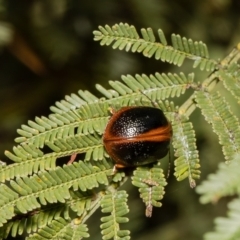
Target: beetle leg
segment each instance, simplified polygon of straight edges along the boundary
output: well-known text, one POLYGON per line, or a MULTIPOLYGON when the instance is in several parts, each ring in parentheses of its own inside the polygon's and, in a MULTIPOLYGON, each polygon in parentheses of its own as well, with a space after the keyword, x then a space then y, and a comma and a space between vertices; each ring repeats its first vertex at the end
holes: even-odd
POLYGON ((116 163, 113 168, 113 174, 117 173, 119 169, 127 168, 126 167, 126 166, 120 163, 116 163))
POLYGON ((109 110, 112 115, 117 111, 112 107, 109 107, 109 110))
POLYGON ((71 155, 70 159, 67 164, 68 165, 72 164, 75 160, 77 155, 76 153, 75 153, 71 155))

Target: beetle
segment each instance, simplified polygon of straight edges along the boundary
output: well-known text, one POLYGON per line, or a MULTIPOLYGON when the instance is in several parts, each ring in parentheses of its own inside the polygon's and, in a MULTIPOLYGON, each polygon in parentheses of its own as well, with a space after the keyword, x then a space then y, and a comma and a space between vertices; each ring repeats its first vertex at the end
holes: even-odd
POLYGON ((115 163, 115 168, 120 169, 118 168, 135 167, 152 163, 166 156, 169 151, 169 147, 172 135, 172 128, 170 123, 161 109, 153 107, 141 106, 127 106, 129 107, 124 107, 113 113, 106 127, 103 137, 103 143, 106 150, 115 163))

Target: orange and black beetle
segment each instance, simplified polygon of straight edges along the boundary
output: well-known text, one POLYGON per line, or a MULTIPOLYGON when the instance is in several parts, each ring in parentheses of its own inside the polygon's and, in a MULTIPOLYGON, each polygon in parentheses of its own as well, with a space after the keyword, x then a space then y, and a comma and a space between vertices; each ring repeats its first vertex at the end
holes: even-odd
POLYGON ((134 106, 130 107, 123 107, 112 115, 106 127, 103 137, 103 142, 106 150, 109 155, 115 162, 115 168, 121 168, 139 166, 154 162, 166 156, 169 151, 169 146, 172 135, 172 129, 171 125, 161 110, 157 108, 140 106, 134 106))

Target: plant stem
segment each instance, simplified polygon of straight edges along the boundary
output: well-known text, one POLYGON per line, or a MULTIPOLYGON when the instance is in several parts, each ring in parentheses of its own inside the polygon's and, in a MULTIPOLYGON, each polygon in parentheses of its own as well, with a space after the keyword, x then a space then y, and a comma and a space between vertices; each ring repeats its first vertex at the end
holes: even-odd
MULTIPOLYGON (((237 62, 240 58, 240 43, 238 43, 237 47, 234 48, 219 64, 218 69, 221 69, 226 68, 231 64, 237 62)), ((179 109, 179 114, 189 117, 196 108, 197 107, 195 101, 194 102, 195 97, 195 93, 193 93, 182 105, 179 109)), ((218 70, 217 70, 212 73, 205 79, 201 85, 201 88, 209 92, 213 90, 219 81, 220 81, 218 77, 218 70)))

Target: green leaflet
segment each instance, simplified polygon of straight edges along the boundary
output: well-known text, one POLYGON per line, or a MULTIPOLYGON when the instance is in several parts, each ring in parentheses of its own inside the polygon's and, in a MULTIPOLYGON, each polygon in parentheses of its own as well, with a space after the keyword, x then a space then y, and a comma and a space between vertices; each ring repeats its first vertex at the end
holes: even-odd
POLYGON ((220 163, 217 172, 208 176, 207 180, 203 181, 196 189, 199 194, 201 194, 200 201, 205 204, 210 202, 214 202, 218 201, 221 197, 228 196, 232 196, 237 195, 238 197, 232 200, 228 205, 228 212, 227 217, 217 217, 215 220, 215 227, 214 231, 206 233, 203 239, 210 240, 215 240, 222 239, 220 240, 238 239, 240 236, 240 201, 239 196, 240 190, 239 186, 240 176, 240 159, 238 153, 233 160, 227 164, 225 163, 220 163))
POLYGON ((212 126, 214 132, 218 135, 220 144, 222 145, 223 153, 227 161, 230 161, 237 152, 239 152, 240 140, 240 128, 238 120, 232 113, 228 104, 222 96, 217 92, 211 93, 200 91, 195 93, 195 98, 199 108, 201 108, 202 112, 206 119, 212 126))
POLYGON ((198 193, 202 195, 200 199, 201 202, 205 204, 211 202, 216 202, 220 198, 226 196, 231 196, 237 194, 239 195, 240 193, 239 183, 240 179, 240 165, 239 154, 234 157, 236 158, 232 160, 232 161, 226 164, 227 163, 220 163, 219 166, 218 171, 214 174, 209 175, 208 179, 202 182, 196 189, 198 193))
POLYGON ((69 218, 68 213, 68 209, 65 205, 55 204, 56 205, 52 205, 45 208, 44 207, 40 210, 36 210, 27 216, 22 215, 19 219, 13 220, 10 221, 1 228, 0 229, 0 235, 4 240, 9 235, 13 236, 11 237, 16 237, 16 236, 28 233, 29 234, 38 230, 46 226, 50 223, 51 223, 53 219, 59 218, 60 216, 64 216, 65 218, 69 218))
POLYGON ((120 224, 128 222, 128 218, 123 216, 129 212, 129 210, 127 204, 127 199, 128 195, 124 190, 113 193, 110 192, 105 195, 102 200, 101 203, 102 212, 108 214, 108 215, 101 218, 102 223, 100 227, 101 227, 102 231, 101 232, 104 240, 111 239, 122 239, 122 240, 126 239, 126 240, 130 239, 130 235, 129 237, 130 232, 127 230, 121 230, 120 228, 120 224))
MULTIPOLYGON (((91 196, 79 194, 79 192, 71 192, 72 199, 64 204, 58 203, 45 206, 42 206, 41 210, 35 210, 31 212, 27 215, 19 215, 18 219, 11 220, 3 226, 0 230, 0 237, 4 239, 9 235, 13 237, 24 234, 30 234, 29 239, 43 239, 42 232, 46 230, 49 231, 49 227, 54 227, 54 224, 50 224, 55 220, 59 221, 60 216, 61 217, 68 221, 63 222, 66 226, 69 222, 70 218, 69 214, 71 213, 71 218, 73 215, 70 209, 76 212, 77 216, 81 217, 85 213, 91 211, 97 201, 93 201, 91 196)), ((82 227, 87 229, 85 225, 80 224, 79 220, 75 219, 71 224, 71 226, 74 226, 71 232, 71 239, 79 239, 83 236, 87 237, 88 236, 87 232, 83 232, 82 227)), ((60 229, 54 229, 57 236, 60 229)))
POLYGON ((145 56, 151 58, 154 54, 155 59, 168 62, 175 65, 181 66, 186 58, 188 58, 194 61, 193 67, 201 66, 200 67, 201 70, 213 71, 217 66, 218 62, 208 58, 209 56, 206 44, 199 42, 194 42, 190 39, 183 38, 176 34, 172 34, 172 46, 167 45, 167 42, 163 32, 160 28, 158 31, 158 34, 160 42, 156 42, 156 38, 151 28, 141 29, 142 39, 138 34, 134 26, 130 26, 127 24, 120 23, 115 25, 111 27, 105 24, 105 27, 99 26, 99 31, 93 31, 95 41, 100 41, 100 45, 112 45, 113 49, 123 50, 142 53, 145 56))
POLYGON ((41 172, 37 175, 30 177, 16 178, 16 181, 10 181, 10 187, 3 185, 0 186, 1 199, 0 204, 0 225, 6 222, 6 220, 10 219, 16 214, 13 210, 13 206, 16 206, 16 208, 19 212, 24 213, 39 208, 40 204, 45 205, 48 203, 54 203, 59 202, 63 203, 72 198, 68 190, 72 187, 75 191, 79 189, 84 192, 91 189, 99 187, 100 184, 108 185, 108 180, 107 175, 111 175, 112 171, 112 166, 105 163, 105 166, 93 166, 89 163, 85 163, 80 161, 79 163, 75 162, 70 165, 66 165, 62 168, 58 167, 54 170, 50 170, 49 172, 41 172), (105 167, 108 166, 108 169, 105 167))
POLYGON ((229 65, 227 69, 220 69, 218 73, 219 74, 219 78, 223 83, 226 89, 230 91, 233 96, 238 100, 239 103, 240 99, 240 84, 239 86, 240 78, 240 73, 239 64, 238 64, 235 62, 230 65, 229 65))
POLYGON ((61 239, 72 240, 78 240, 84 238, 89 238, 88 229, 85 224, 79 224, 77 220, 68 221, 62 218, 57 218, 59 219, 54 220, 48 225, 42 228, 41 228, 35 233, 26 238, 29 240, 41 240, 48 239, 57 240, 61 239))
POLYGON ((16 177, 22 177, 36 173, 40 170, 42 171, 45 170, 55 169, 56 165, 56 157, 52 156, 47 156, 45 155, 44 157, 40 157, 36 159, 32 160, 28 160, 19 162, 20 163, 10 164, 8 165, 3 168, 0 168, 0 182, 4 182, 8 180, 12 179, 16 177))
MULTIPOLYGON (((12 160, 18 162, 32 160, 36 161, 40 159, 44 160, 45 159, 54 158, 58 158, 64 156, 70 155, 77 153, 83 153, 87 152, 90 148, 98 148, 102 146, 102 143, 101 136, 94 132, 94 134, 89 133, 87 134, 76 134, 73 136, 67 136, 60 138, 54 138, 50 140, 52 141, 46 140, 45 141, 45 145, 53 151, 52 153, 48 153, 44 155, 41 152, 41 156, 35 156, 35 157, 25 150, 22 144, 17 146, 13 148, 14 154, 8 151, 5 151, 5 155, 6 155, 12 160)), ((32 146, 32 144, 28 145, 32 146)))
POLYGON ((83 134, 96 132, 100 134, 103 132, 104 128, 102 128, 104 124, 102 122, 108 114, 108 107, 107 103, 102 103, 98 100, 95 104, 81 106, 78 110, 72 110, 75 106, 73 105, 69 106, 69 109, 64 109, 67 111, 64 112, 56 106, 53 110, 57 112, 58 108, 60 113, 56 113, 50 114, 48 118, 44 117, 40 118, 36 117, 35 120, 37 122, 28 121, 29 126, 25 125, 22 125, 22 129, 19 129, 18 132, 23 137, 16 138, 16 142, 22 145, 25 143, 28 144, 29 148, 33 148, 34 151, 27 150, 28 154, 32 154, 32 152, 36 151, 35 148, 43 148, 47 141, 51 143, 60 139, 74 137, 76 133, 83 134), (32 132, 36 132, 33 136, 32 132), (41 131, 38 130, 41 128, 41 131))
POLYGON ((191 187, 195 187, 196 183, 195 184, 195 179, 200 179, 200 172, 199 168, 200 168, 198 152, 196 148, 196 138, 195 133, 193 129, 192 123, 187 121, 184 117, 176 116, 173 120, 173 141, 172 143, 175 150, 174 155, 178 158, 174 161, 175 167, 175 172, 174 174, 179 181, 180 181, 188 177, 189 181, 191 187))
POLYGON ((167 184, 163 171, 160 167, 160 163, 155 165, 151 168, 143 167, 145 168, 139 167, 134 171, 134 175, 132 178, 132 184, 137 187, 138 187, 140 193, 140 197, 141 197, 146 206, 146 215, 147 217, 151 217, 152 213, 152 207, 161 207, 160 199, 161 201, 165 192, 164 188, 167 184))
MULTIPOLYGON (((126 93, 137 92, 141 91, 145 94, 154 99, 152 100, 164 100, 165 98, 174 97, 178 97, 185 92, 188 87, 188 85, 192 83, 194 75, 190 73, 187 77, 186 75, 182 73, 178 74, 163 74, 156 73, 153 75, 148 76, 146 75, 135 75, 135 77, 131 76, 132 75, 122 76, 123 83, 124 82, 130 89, 127 91, 123 92, 123 95, 128 94, 126 93)), ((119 88, 115 88, 116 91, 119 88)), ((112 87, 114 87, 113 84, 112 87)))
POLYGON ((215 231, 206 233, 204 236, 204 240, 217 240, 221 239, 222 240, 239 239, 240 237, 240 199, 239 198, 232 200, 228 205, 228 212, 227 217, 217 217, 215 220, 215 231))

